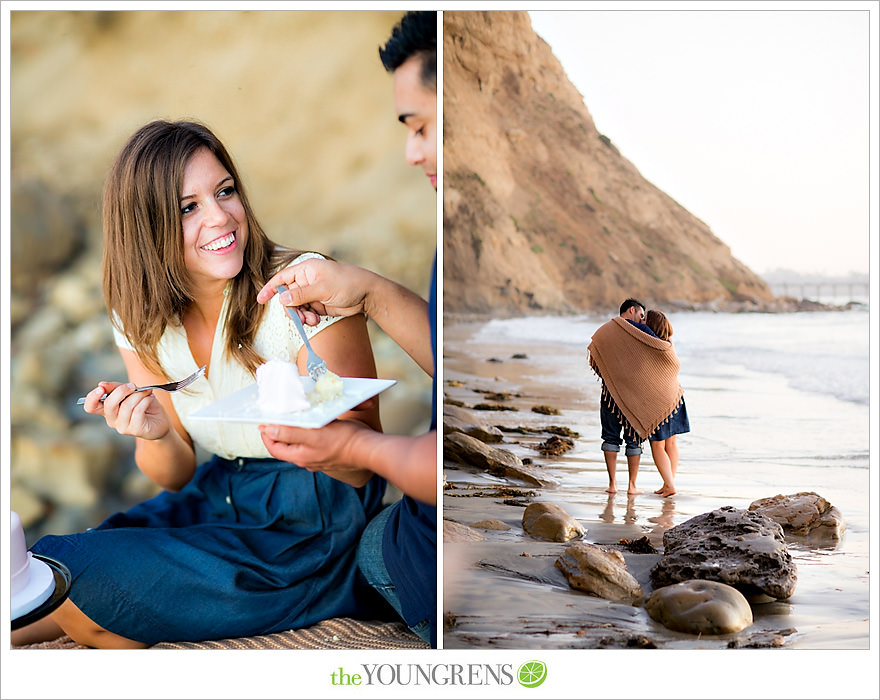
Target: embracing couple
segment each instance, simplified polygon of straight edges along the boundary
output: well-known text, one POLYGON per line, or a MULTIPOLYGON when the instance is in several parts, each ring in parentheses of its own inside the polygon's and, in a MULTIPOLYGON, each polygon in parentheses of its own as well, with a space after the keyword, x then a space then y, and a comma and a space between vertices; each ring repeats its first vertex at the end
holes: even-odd
POLYGON ((589 365, 602 381, 600 412, 602 432, 602 448, 609 477, 608 493, 615 493, 617 454, 624 441, 628 467, 628 495, 638 494, 636 483, 643 441, 649 440, 654 461, 663 480, 663 486, 654 492, 665 498, 676 493, 674 480, 678 464, 677 434, 688 432, 690 428, 682 389, 678 379, 680 364, 671 341, 672 327, 664 313, 654 310, 647 311, 640 301, 630 298, 623 302, 617 316, 601 326, 594 334, 588 347, 589 365))

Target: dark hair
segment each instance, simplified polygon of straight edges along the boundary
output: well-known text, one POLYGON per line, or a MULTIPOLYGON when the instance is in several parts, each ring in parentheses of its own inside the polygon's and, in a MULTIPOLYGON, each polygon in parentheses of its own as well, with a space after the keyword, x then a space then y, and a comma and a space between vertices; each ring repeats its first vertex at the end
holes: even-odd
POLYGON ((103 196, 103 289, 106 304, 115 324, 120 327, 143 363, 152 370, 161 370, 157 346, 168 324, 176 322, 193 301, 190 277, 184 262, 180 201, 185 165, 197 150, 207 147, 231 176, 247 217, 248 237, 242 269, 230 283, 226 351, 252 372, 263 361, 252 345, 265 308, 256 302, 256 295, 264 283, 281 265, 301 252, 281 248, 268 238, 257 221, 247 197, 244 186, 231 157, 219 139, 205 126, 197 122, 157 120, 146 124, 131 136, 118 155, 106 180, 103 196))
POLYGON ((658 337, 663 340, 668 340, 673 334, 673 330, 667 316, 662 311, 652 309, 647 311, 645 322, 658 337))
POLYGON ((621 304, 619 313, 622 315, 631 308, 637 306, 643 309, 646 308, 644 304, 638 300, 633 298, 628 298, 621 304))
POLYGON ((436 73, 437 15, 436 11, 411 11, 406 13, 393 29, 390 38, 384 46, 379 48, 379 54, 383 65, 388 72, 394 72, 412 56, 420 56, 422 60, 421 73, 421 81, 425 87, 436 92, 437 82, 436 73))

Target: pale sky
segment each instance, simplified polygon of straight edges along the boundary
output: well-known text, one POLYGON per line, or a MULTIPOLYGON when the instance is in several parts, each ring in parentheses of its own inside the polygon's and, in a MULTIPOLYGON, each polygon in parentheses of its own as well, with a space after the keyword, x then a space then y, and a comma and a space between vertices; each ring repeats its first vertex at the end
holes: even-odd
MULTIPOLYGON (((874 202, 869 179, 869 132, 877 127, 869 121, 869 105, 876 107, 876 94, 869 95, 869 56, 870 36, 867 3, 839 3, 822 7, 855 9, 804 11, 798 3, 773 4, 783 10, 730 10, 704 3, 678 3, 675 7, 711 9, 531 11, 532 27, 549 45, 583 98, 599 132, 607 136, 646 178, 703 221, 730 247, 733 254, 758 274, 781 267, 808 273, 840 274, 869 271, 869 208, 874 202)), ((616 3, 631 8, 637 4, 616 3)))

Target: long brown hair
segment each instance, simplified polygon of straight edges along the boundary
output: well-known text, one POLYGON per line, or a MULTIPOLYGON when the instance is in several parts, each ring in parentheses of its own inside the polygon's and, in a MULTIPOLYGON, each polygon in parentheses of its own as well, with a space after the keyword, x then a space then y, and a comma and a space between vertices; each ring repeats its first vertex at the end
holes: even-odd
POLYGON ((143 363, 150 369, 164 373, 158 358, 157 346, 169 323, 178 323, 193 300, 189 275, 184 262, 180 200, 185 164, 198 148, 208 148, 233 178, 245 212, 249 232, 242 268, 229 287, 225 351, 253 373, 263 360, 252 345, 265 310, 256 300, 257 292, 278 268, 304 251, 281 248, 268 238, 255 217, 233 160, 219 139, 205 126, 197 122, 156 120, 145 125, 132 135, 117 157, 106 180, 103 196, 103 290, 106 305, 115 324, 122 330, 143 363))
POLYGON ((657 310, 652 309, 647 311, 645 322, 660 339, 668 341, 673 334, 673 329, 666 315, 662 312, 657 310))

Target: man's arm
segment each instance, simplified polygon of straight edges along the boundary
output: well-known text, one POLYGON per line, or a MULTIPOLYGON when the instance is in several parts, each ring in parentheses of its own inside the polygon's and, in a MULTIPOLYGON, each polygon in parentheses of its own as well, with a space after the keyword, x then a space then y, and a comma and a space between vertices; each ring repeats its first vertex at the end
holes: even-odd
POLYGON ((427 302, 411 291, 399 284, 375 274, 375 283, 370 289, 365 303, 366 315, 378 324, 428 375, 433 376, 434 370, 434 358, 431 346, 431 332, 427 302))
POLYGON ((283 269, 270 279, 257 295, 258 302, 266 303, 277 293, 276 286, 286 284, 289 290, 280 296, 281 303, 295 308, 305 323, 316 325, 320 315, 336 315, 347 316, 362 312, 373 320, 427 373, 433 377, 434 367, 427 302, 405 287, 382 276, 360 267, 323 259, 310 259, 283 269))
POLYGON ((337 420, 322 428, 312 429, 273 425, 260 425, 262 440, 271 455, 281 460, 293 462, 310 471, 320 471, 340 480, 353 483, 348 477, 351 473, 366 469, 383 477, 406 494, 427 504, 436 505, 437 471, 436 430, 417 437, 390 435, 379 433, 354 422, 337 420))

